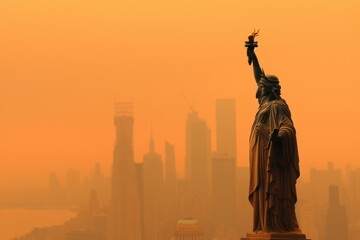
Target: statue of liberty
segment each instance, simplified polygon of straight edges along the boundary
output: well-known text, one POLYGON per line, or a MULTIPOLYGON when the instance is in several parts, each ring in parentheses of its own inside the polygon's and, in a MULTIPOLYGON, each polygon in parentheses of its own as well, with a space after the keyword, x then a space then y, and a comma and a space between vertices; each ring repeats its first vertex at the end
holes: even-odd
POLYGON ((281 98, 281 87, 279 83, 279 79, 274 75, 266 75, 261 68, 255 52, 257 44, 254 40, 258 32, 254 32, 249 37, 249 41, 244 45, 247 47, 248 63, 253 65, 254 74, 256 82, 258 88, 256 94, 259 105, 251 131, 249 143, 250 169, 249 200, 253 208, 253 234, 264 234, 273 233, 298 235, 297 239, 306 239, 305 235, 301 233, 295 212, 295 204, 297 201, 296 182, 300 175, 299 166, 299 160, 295 127, 294 126, 289 108, 285 100, 281 98))

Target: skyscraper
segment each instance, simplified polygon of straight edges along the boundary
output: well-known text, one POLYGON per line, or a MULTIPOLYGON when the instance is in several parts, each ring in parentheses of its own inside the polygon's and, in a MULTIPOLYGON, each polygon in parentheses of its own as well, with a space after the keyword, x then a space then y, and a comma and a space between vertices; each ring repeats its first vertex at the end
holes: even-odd
POLYGON ((168 218, 175 219, 176 217, 176 208, 177 188, 177 176, 176 171, 175 152, 174 145, 171 144, 165 141, 165 194, 167 201, 167 212, 168 218))
POLYGON ((112 182, 111 193, 112 193, 108 216, 108 240, 141 240, 142 235, 141 228, 141 207, 139 190, 139 186, 135 170, 133 143, 133 125, 134 121, 132 111, 133 108, 132 103, 117 103, 115 106, 116 144, 115 142, 114 156, 112 168, 112 182))
POLYGON ((213 175, 213 196, 212 200, 213 204, 213 219, 215 234, 225 231, 232 235, 227 237, 227 239, 237 239, 235 234, 237 225, 236 218, 236 203, 237 199, 236 194, 236 163, 234 158, 226 156, 214 154, 212 163, 213 169, 212 171, 213 175))
POLYGON ((235 159, 236 160, 237 153, 236 148, 237 144, 236 137, 236 104, 235 99, 216 99, 216 139, 217 153, 222 155, 226 155, 235 159))
POLYGON ((237 239, 236 232, 236 200, 237 202, 236 193, 236 120, 235 99, 216 99, 216 129, 217 149, 212 158, 212 192, 213 196, 212 200, 213 204, 213 220, 215 232, 215 238, 218 237, 229 239, 237 239))
POLYGON ((144 222, 144 239, 149 240, 157 240, 161 239, 161 224, 163 216, 163 199, 164 201, 163 188, 164 183, 163 176, 163 164, 161 158, 159 154, 155 152, 155 148, 154 139, 151 133, 151 137, 149 147, 149 152, 143 156, 143 181, 142 185, 143 189, 143 200, 144 222))
POLYGON ((100 202, 104 203, 104 202, 108 203, 109 201, 109 196, 108 192, 106 188, 105 180, 105 176, 101 169, 101 167, 99 163, 96 163, 94 168, 90 176, 89 185, 89 189, 87 190, 97 190, 95 191, 99 194, 98 195, 100 202))
POLYGON ((179 219, 179 210, 178 191, 177 176, 176 172, 175 149, 173 145, 166 141, 165 144, 165 153, 164 170, 165 170, 164 174, 165 178, 164 187, 164 200, 165 198, 164 207, 164 220, 163 239, 170 239, 173 235, 174 231, 174 227, 179 219))
POLYGON ((337 239, 348 240, 349 238, 348 221, 345 207, 340 204, 339 187, 334 185, 330 185, 329 190, 329 205, 327 213, 326 222, 326 228, 325 235, 327 240, 339 240, 337 239))
POLYGON ((209 179, 211 147, 210 134, 210 130, 205 121, 199 118, 197 112, 193 111, 188 114, 186 125, 186 150, 185 172, 186 180, 190 182, 192 192, 202 198, 208 198, 209 192, 209 179))
POLYGON ((211 145, 210 130, 205 121, 199 118, 197 112, 193 111, 188 114, 186 125, 186 148, 185 171, 186 183, 189 195, 184 196, 185 202, 186 205, 181 208, 186 212, 182 212, 183 216, 190 216, 198 219, 201 224, 204 228, 206 234, 204 238, 209 239, 211 230, 210 222, 211 218, 210 208, 211 196, 210 192, 211 186, 210 180, 211 180, 210 166, 211 156, 211 145))

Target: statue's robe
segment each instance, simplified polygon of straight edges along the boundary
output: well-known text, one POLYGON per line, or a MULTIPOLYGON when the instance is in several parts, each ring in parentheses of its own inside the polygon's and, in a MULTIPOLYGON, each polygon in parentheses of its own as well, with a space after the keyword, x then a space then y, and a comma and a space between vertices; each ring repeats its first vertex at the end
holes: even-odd
POLYGON ((297 145, 296 134, 291 117, 291 113, 284 99, 280 99, 261 103, 251 130, 250 141, 250 177, 249 200, 253 207, 254 213, 253 232, 295 232, 300 231, 298 225, 295 213, 295 204, 297 200, 295 185, 300 174, 299 167, 299 161, 297 145), (279 129, 280 141, 273 141, 269 144, 270 135, 274 129, 279 129))

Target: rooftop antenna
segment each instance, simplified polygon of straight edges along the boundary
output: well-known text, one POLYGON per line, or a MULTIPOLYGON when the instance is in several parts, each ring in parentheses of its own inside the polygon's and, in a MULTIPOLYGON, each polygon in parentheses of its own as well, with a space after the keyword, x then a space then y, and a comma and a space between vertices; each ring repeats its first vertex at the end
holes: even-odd
POLYGON ((190 103, 190 102, 183 92, 181 92, 181 94, 184 98, 190 108, 192 112, 195 112, 195 101, 192 103, 190 103))

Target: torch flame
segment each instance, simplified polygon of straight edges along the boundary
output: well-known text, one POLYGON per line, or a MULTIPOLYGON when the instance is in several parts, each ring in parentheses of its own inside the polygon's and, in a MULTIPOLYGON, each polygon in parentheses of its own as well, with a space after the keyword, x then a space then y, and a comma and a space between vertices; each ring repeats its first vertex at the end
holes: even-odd
POLYGON ((260 29, 257 30, 257 32, 254 28, 253 34, 252 32, 249 36, 249 38, 251 38, 255 39, 255 37, 259 35, 260 34, 258 34, 260 29))

